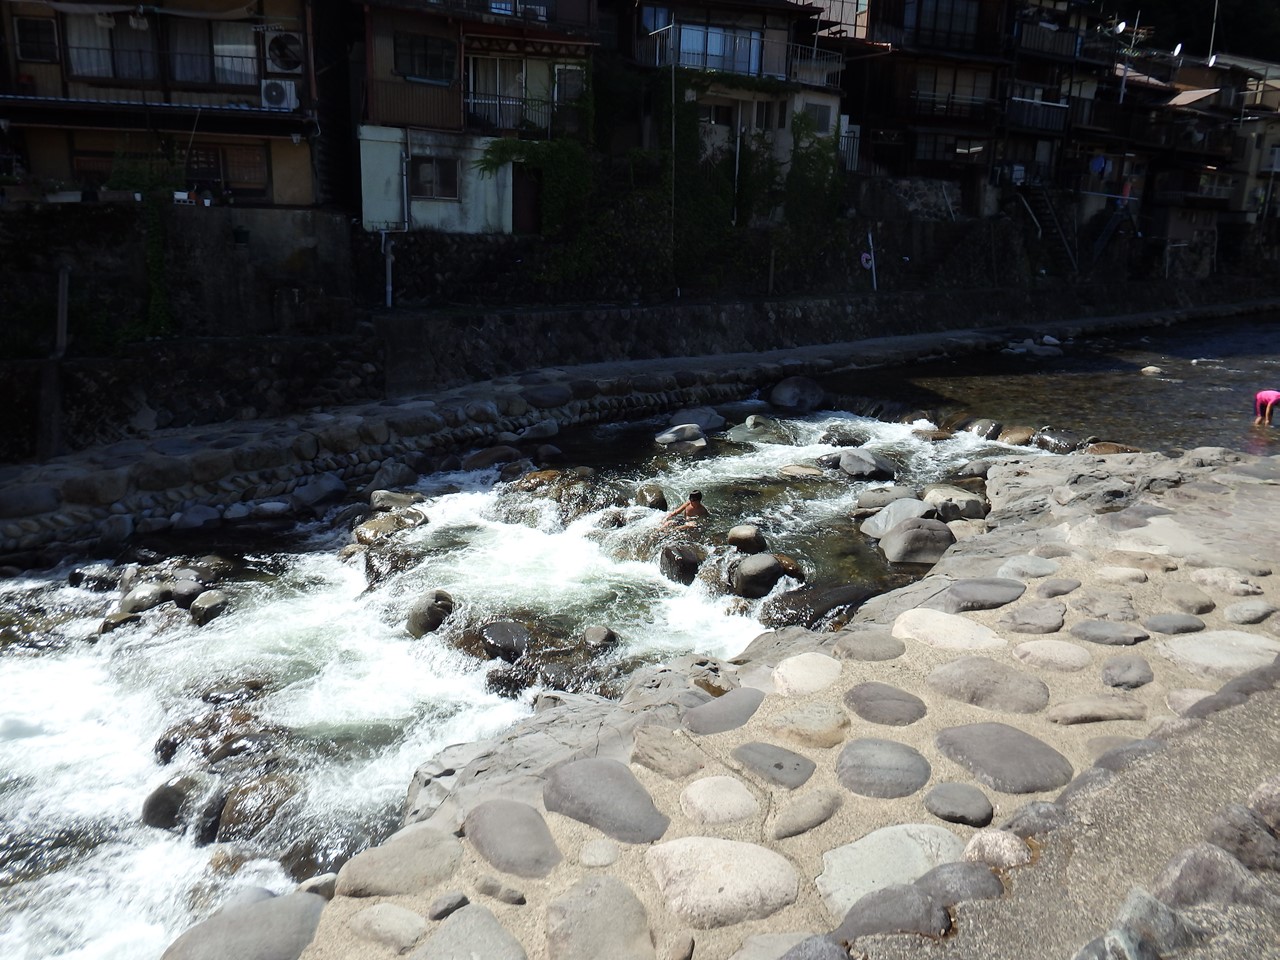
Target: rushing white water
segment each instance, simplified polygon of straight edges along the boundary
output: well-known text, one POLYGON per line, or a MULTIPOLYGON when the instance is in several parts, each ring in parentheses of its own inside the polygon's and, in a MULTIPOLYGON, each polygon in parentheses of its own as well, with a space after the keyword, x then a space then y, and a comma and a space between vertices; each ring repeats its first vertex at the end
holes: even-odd
MULTIPOLYGON (((477 624, 510 616, 544 622, 566 638, 593 624, 609 625, 623 641, 613 658, 659 659, 688 651, 732 656, 761 631, 759 606, 665 579, 649 555, 661 514, 629 507, 625 525, 604 523, 609 507, 562 522, 556 503, 493 488, 493 473, 427 477, 429 523, 404 537, 415 560, 370 590, 360 562, 339 560, 340 536, 317 524, 306 551, 247 556, 247 572, 224 587, 234 598, 228 613, 197 629, 182 611, 157 607, 137 623, 97 638, 97 626, 119 597, 66 586, 67 570, 6 582, 0 589, 4 623, 26 625, 26 639, 0 648, 0 957, 11 959, 155 960, 175 936, 243 887, 292 888, 278 857, 305 837, 318 861, 339 859, 391 829, 414 768, 448 743, 490 736, 528 713, 533 692, 516 701, 486 691, 486 665, 460 652, 441 634, 413 641, 403 629, 408 605, 425 590, 445 589, 458 601, 450 622, 477 624), (169 765, 160 765, 152 748, 165 731, 214 710, 201 694, 249 680, 265 682, 265 693, 242 705, 262 728, 277 731, 296 793, 254 842, 198 846, 192 837, 143 826, 138 818, 147 795, 180 772, 201 770, 201 758, 184 747, 169 765)), ((818 440, 828 430, 855 424, 873 435, 865 447, 902 463, 905 483, 937 482, 967 459, 1002 449, 966 433, 936 444, 914 437, 912 427, 832 414, 784 423, 792 443, 726 445, 724 455, 690 460, 662 456, 604 473, 619 490, 657 481, 673 499, 701 487, 719 531, 737 523, 757 523, 775 550, 789 553, 816 574, 853 534, 848 515, 865 484, 839 479, 788 481, 778 471, 833 450, 818 440)))

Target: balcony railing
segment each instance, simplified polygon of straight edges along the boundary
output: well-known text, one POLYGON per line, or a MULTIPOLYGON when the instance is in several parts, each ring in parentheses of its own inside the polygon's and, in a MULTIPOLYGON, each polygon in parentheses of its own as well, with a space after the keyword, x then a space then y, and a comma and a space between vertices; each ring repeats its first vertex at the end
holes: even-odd
POLYGON ((464 96, 465 120, 466 129, 493 134, 513 132, 522 133, 536 133, 548 136, 553 134, 578 132, 580 125, 580 111, 576 105, 535 98, 525 98, 468 91, 464 96))
POLYGON ((810 85, 839 89, 844 62, 839 54, 810 46, 762 38, 757 31, 700 25, 675 23, 670 28, 637 40, 636 59, 642 63, 661 67, 675 65, 686 69, 793 81, 810 85))
POLYGON ((456 87, 412 82, 405 80, 370 80, 367 87, 366 120, 376 124, 399 125, 458 130, 462 128, 462 99, 456 87))
POLYGON ((430 7, 444 11, 456 11, 482 16, 492 16, 511 17, 534 23, 551 23, 584 25, 589 23, 589 6, 553 0, 431 0, 430 7))
POLYGON ((1006 120, 1009 126, 1042 132, 1061 133, 1065 131, 1070 110, 1069 103, 1053 103, 1014 97, 1008 101, 1006 111, 1006 120))
POLYGON ((904 106, 911 116, 918 118, 928 117, 958 119, 986 119, 993 111, 993 101, 988 98, 973 96, 913 90, 904 106))
POLYGON ((857 172, 860 159, 860 135, 851 133, 847 133, 840 136, 837 141, 837 148, 839 160, 843 169, 849 172, 857 172))
MULTIPOLYGON (((31 71, 19 70, 7 84, 0 79, 0 97, 64 102, 68 104, 99 103, 123 107, 134 106, 240 110, 265 108, 260 83, 261 66, 258 57, 217 56, 168 50, 113 50, 107 47, 69 47, 60 66, 31 71)), ((300 78, 283 78, 281 83, 295 83, 294 96, 300 100, 306 93, 300 78)), ((280 111, 283 105, 275 104, 272 111, 280 111)))
POLYGON ((1074 58, 1077 54, 1081 39, 1079 35, 1072 31, 1062 30, 1052 31, 1034 23, 1021 23, 1019 27, 1017 42, 1019 50, 1044 53, 1065 58, 1074 58))

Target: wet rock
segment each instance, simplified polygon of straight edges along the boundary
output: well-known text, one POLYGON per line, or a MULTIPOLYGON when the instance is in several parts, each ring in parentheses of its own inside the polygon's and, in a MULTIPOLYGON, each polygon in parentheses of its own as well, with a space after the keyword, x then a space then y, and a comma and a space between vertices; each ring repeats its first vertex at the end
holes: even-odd
POLYGON ((299 791, 299 783, 291 776, 279 773, 270 773, 242 784, 237 785, 228 791, 219 822, 217 833, 217 842, 224 843, 248 840, 260 833, 274 819, 281 809, 299 791))
POLYGON ((98 635, 106 635, 121 627, 142 622, 142 614, 134 613, 125 613, 118 611, 114 611, 107 614, 99 626, 97 631, 98 635))
POLYGON ((512 621, 497 621, 485 625, 479 629, 479 636, 486 656, 502 660, 508 663, 514 663, 528 652, 532 638, 528 629, 522 624, 512 621))
POLYGON ((1171 613, 1151 615, 1142 621, 1143 628, 1151 632, 1172 635, 1199 632, 1205 628, 1204 622, 1198 617, 1189 614, 1171 613))
POLYGON ((180 609, 189 609, 196 598, 207 589, 205 585, 194 579, 181 579, 173 581, 171 589, 171 598, 176 606, 180 609))
POLYGON ((733 758, 767 782, 792 790, 802 785, 810 778, 816 767, 813 761, 796 753, 774 745, 758 742, 749 742, 734 748, 731 754, 733 758))
POLYGON ((701 407, 687 408, 675 411, 670 417, 669 422, 672 426, 693 423, 705 431, 718 431, 726 425, 726 419, 712 407, 703 406, 701 407))
POLYGON ((144 612, 154 608, 172 599, 172 586, 168 583, 144 583, 133 588, 120 600, 119 611, 126 614, 144 612))
POLYGON ((605 626, 590 626, 584 629, 582 639, 583 644, 590 652, 595 653, 613 648, 620 642, 619 636, 610 628, 605 626))
POLYGON ((728 532, 726 538, 728 545, 745 554, 757 554, 765 552, 768 548, 766 540, 757 526, 749 524, 741 524, 733 526, 728 532))
POLYGON ((549 812, 559 813, 594 827, 612 838, 630 843, 645 843, 657 840, 665 833, 670 820, 656 809, 649 794, 626 766, 616 760, 594 757, 587 757, 555 767, 547 776, 543 794, 544 805, 549 812))
POLYGON ((791 414, 808 413, 820 407, 825 399, 825 392, 821 386, 810 378, 798 376, 784 378, 772 388, 769 394, 770 403, 781 410, 791 414))
POLYGON ((651 847, 645 854, 645 861, 669 910, 681 920, 696 929, 710 929, 765 918, 794 902, 797 894, 799 878, 794 867, 781 855, 754 844, 709 837, 686 837, 651 847))
POLYGON ((925 795, 924 804, 927 810, 935 816, 945 821, 977 827, 985 827, 993 820, 994 812, 992 804, 982 791, 968 784, 954 783, 941 783, 936 785, 925 795))
POLYGON ((791 439, 783 428, 776 420, 757 414, 751 414, 740 424, 733 427, 727 432, 728 439, 740 443, 762 442, 766 443, 785 444, 791 443, 791 439))
POLYGON ((804 794, 791 801, 781 808, 774 824, 773 837, 778 840, 802 834, 824 823, 831 818, 844 802, 842 796, 834 790, 820 788, 804 794))
POLYGON ((1040 680, 997 661, 985 657, 969 656, 952 661, 937 668, 929 675, 927 682, 931 688, 947 697, 988 710, 1018 713, 1033 713, 1043 709, 1048 702, 1049 692, 1047 686, 1040 680))
POLYGON ((646 910, 633 891, 623 881, 611 876, 588 876, 548 903, 546 914, 547 957, 551 960, 596 960, 607 957, 611 960, 654 960, 656 955, 646 910))
POLYGON ((226 611, 229 604, 229 597, 224 592, 215 589, 202 591, 191 603, 189 610, 190 618, 199 626, 203 626, 226 611))
POLYGON ((1025 732, 1001 723, 988 722, 946 728, 936 735, 935 744, 945 756, 969 770, 980 782, 993 789, 1008 793, 1038 793, 1061 787, 1070 781, 1074 772, 1070 763, 1064 756, 1042 741, 1025 732))
POLYGON ((892 529, 904 520, 936 516, 935 508, 920 500, 911 498, 898 498, 889 503, 860 525, 860 532, 874 539, 881 539, 892 529))
POLYGON ((454 608, 454 601, 451 595, 443 590, 430 590, 417 599, 410 607, 406 622, 406 628, 411 636, 419 638, 438 629, 454 608))
POLYGON ((758 598, 766 596, 784 575, 784 570, 778 559, 771 554, 757 554, 747 557, 734 566, 732 574, 732 588, 735 595, 747 598, 758 598))
POLYGON ((879 510, 898 500, 909 499, 919 499, 918 493, 913 487, 890 485, 881 487, 868 488, 861 493, 856 502, 856 509, 861 510, 879 510))
POLYGON ((181 775, 170 779, 150 793, 143 804, 141 819, 147 826, 168 830, 178 829, 190 817, 192 808, 201 794, 208 789, 208 784, 196 776, 181 775))
POLYGON ((792 590, 770 597, 761 608, 760 619, 765 625, 777 628, 797 625, 815 628, 836 618, 849 616, 877 591, 857 584, 848 584, 843 586, 803 588, 792 590))
POLYGON ((705 434, 702 428, 694 423, 687 423, 673 426, 655 436, 655 442, 664 446, 668 446, 679 443, 705 441, 705 434))
POLYGON ((900 523, 887 532, 878 545, 889 562, 924 563, 936 563, 956 540, 954 533, 942 521, 926 519, 909 519, 900 523))
POLYGON ((898 469, 896 464, 882 456, 862 449, 845 450, 839 455, 838 466, 843 473, 856 479, 865 480, 893 480, 898 469))
POLYGON ((664 512, 670 510, 665 492, 658 484, 643 484, 636 492, 633 501, 636 505, 664 512))
POLYGON ((707 556, 705 548, 692 544, 680 543, 664 546, 659 555, 659 567, 664 577, 674 582, 689 585, 696 579, 699 568, 707 556))
POLYGON ((513 800, 493 799, 479 804, 468 813, 463 824, 465 834, 482 856, 497 869, 517 876, 534 878, 546 876, 563 858, 541 814, 533 807, 513 800))
POLYGON ((845 693, 844 704, 863 720, 873 723, 891 726, 906 726, 924 717, 927 712, 924 702, 914 695, 890 685, 872 681, 860 684, 845 693))
POLYGON ((729 776, 712 776, 695 781, 687 786, 680 796, 680 808, 695 824, 710 825, 733 822, 758 815, 759 805, 754 796, 739 779, 729 776))
POLYGON ((883 739, 865 738, 851 741, 842 749, 836 764, 836 778, 845 788, 858 795, 883 799, 890 799, 909 796, 928 783, 932 768, 922 755, 907 745, 883 739))

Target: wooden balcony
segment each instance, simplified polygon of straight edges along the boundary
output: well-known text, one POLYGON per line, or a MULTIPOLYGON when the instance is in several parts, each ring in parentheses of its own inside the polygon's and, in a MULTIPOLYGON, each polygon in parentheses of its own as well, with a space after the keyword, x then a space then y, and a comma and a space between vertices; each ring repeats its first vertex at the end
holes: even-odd
POLYGON ((463 129, 463 97, 457 85, 440 85, 402 80, 372 80, 367 83, 366 117, 369 123, 393 126, 412 126, 430 129, 459 130, 463 129))

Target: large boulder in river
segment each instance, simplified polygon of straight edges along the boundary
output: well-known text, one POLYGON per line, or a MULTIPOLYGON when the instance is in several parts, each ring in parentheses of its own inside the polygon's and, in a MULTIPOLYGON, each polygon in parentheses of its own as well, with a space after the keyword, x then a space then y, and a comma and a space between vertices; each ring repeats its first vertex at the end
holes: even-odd
POLYGON ((705 407, 688 408, 676 411, 670 418, 669 423, 673 426, 685 424, 695 424, 704 431, 711 431, 718 430, 724 427, 726 422, 725 418, 712 408, 705 407))
POLYGON ((986 516, 990 506, 985 498, 980 494, 952 484, 932 484, 925 487, 923 500, 935 508, 938 518, 945 522, 957 519, 981 519, 986 516))
POLYGON ((516 621, 495 621, 480 628, 479 635, 487 656, 513 663, 526 653, 532 636, 526 627, 516 621))
POLYGON ((656 443, 665 446, 681 443, 695 443, 699 441, 705 441, 705 435, 701 427, 694 423, 685 423, 676 425, 656 435, 654 439, 656 443))
POLYGON ((119 611, 126 614, 144 612, 172 599, 172 586, 168 583, 143 583, 133 588, 120 600, 119 611))
POLYGON ((1068 431, 1055 429, 1049 426, 1045 426, 1036 431, 1032 439, 1032 445, 1056 453, 1067 453, 1075 450, 1081 446, 1082 441, 1079 436, 1068 431))
POLYGON ((900 498, 890 502, 860 525, 860 531, 865 535, 874 539, 881 539, 894 527, 908 519, 935 516, 935 510, 933 506, 915 498, 900 498))
POLYGON ((808 413, 820 407, 825 398, 825 392, 822 387, 810 378, 797 376, 786 378, 774 386, 769 395, 770 402, 776 407, 789 413, 808 413))
POLYGON ((454 608, 454 600, 450 594, 442 590, 431 590, 420 597, 410 606, 405 626, 412 637, 419 638, 438 629, 454 608))
POLYGON ((785 574, 782 564, 772 554, 760 553, 746 558, 734 567, 732 575, 732 586, 734 594, 746 598, 758 598, 766 596, 785 574))
POLYGON ((767 542, 757 526, 750 524, 740 524, 733 527, 729 530, 726 538, 728 545, 745 554, 758 554, 767 550, 767 542))
POLYGON ((202 592, 191 603, 189 611, 192 621, 199 626, 203 626, 224 612, 229 604, 229 596, 222 591, 214 589, 202 592))
POLYGON ((692 584, 697 575, 699 568, 707 555, 705 548, 689 543, 677 543, 664 546, 659 554, 659 568, 665 578, 686 585, 692 584))
POLYGON ((759 414, 750 414, 742 423, 731 428, 727 434, 728 439, 742 443, 758 442, 780 444, 790 444, 791 437, 777 421, 759 414))
POLYGON ((896 476, 897 467, 893 462, 878 454, 860 448, 844 451, 839 457, 839 468, 846 474, 854 478, 872 480, 892 480, 896 476))
POLYGON ((811 628, 837 620, 846 620, 868 599, 879 592, 872 588, 856 584, 807 587, 787 591, 769 599, 762 607, 758 618, 764 625, 775 629, 794 626, 811 628))
POLYGON ((666 512, 669 508, 665 492, 660 485, 653 483, 646 483, 637 489, 634 498, 635 505, 666 512))
POLYGON ((915 518, 906 520, 890 530, 879 542, 880 548, 890 562, 936 563, 956 539, 953 532, 942 520, 915 518))

